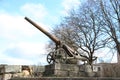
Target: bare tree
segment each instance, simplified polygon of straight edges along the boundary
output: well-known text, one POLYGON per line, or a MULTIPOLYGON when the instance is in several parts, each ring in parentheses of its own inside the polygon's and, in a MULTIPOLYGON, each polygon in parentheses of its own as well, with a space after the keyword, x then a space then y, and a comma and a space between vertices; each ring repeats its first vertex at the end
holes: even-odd
POLYGON ((71 14, 70 12, 69 16, 65 17, 63 21, 59 24, 55 30, 54 28, 54 34, 58 37, 64 42, 75 49, 79 48, 85 55, 83 56, 85 57, 89 60, 89 64, 92 64, 95 59, 94 54, 98 49, 104 48, 106 44, 110 46, 109 44, 111 44, 112 49, 113 48, 115 47, 118 53, 120 54, 120 1, 118 0, 87 0, 87 3, 86 1, 83 5, 82 4, 78 10, 71 10, 71 14))
POLYGON ((105 35, 103 35, 102 31, 101 33, 101 29, 102 19, 98 16, 100 16, 99 8, 97 4, 93 1, 89 1, 88 3, 87 1, 85 6, 79 6, 81 7, 77 10, 71 10, 70 14, 68 15, 70 16, 66 16, 62 22, 55 28, 53 32, 54 32, 55 35, 65 43, 76 50, 77 49, 79 49, 81 53, 81 57, 82 56, 88 59, 88 64, 92 65, 93 61, 96 60, 97 57, 94 56, 95 51, 97 51, 97 50, 105 47, 105 43, 106 44, 108 39, 106 39, 105 35), (97 8, 95 7, 97 6, 97 8))
POLYGON ((88 2, 86 6, 84 6, 81 8, 80 9, 77 13, 78 14, 74 13, 70 16, 71 21, 69 21, 69 24, 75 29, 74 32, 77 32, 73 35, 74 37, 74 41, 80 50, 85 54, 88 54, 84 57, 88 58, 90 66, 96 58, 97 57, 94 57, 95 50, 96 52, 97 50, 102 48, 106 46, 105 45, 107 42, 107 40, 105 36, 101 31, 101 27, 102 21, 100 17, 99 16, 100 14, 99 9, 98 9, 94 6, 98 6, 93 3, 91 4, 88 2))
POLYGON ((109 36, 112 40, 112 42, 115 42, 111 45, 113 45, 112 48, 114 48, 115 47, 118 53, 120 56, 120 0, 99 0, 100 4, 100 9, 102 13, 101 12, 102 16, 101 16, 103 19, 104 24, 103 27, 103 31, 109 35, 109 36), (106 1, 108 2, 105 2, 106 1), (114 45, 115 43, 115 46, 114 45))

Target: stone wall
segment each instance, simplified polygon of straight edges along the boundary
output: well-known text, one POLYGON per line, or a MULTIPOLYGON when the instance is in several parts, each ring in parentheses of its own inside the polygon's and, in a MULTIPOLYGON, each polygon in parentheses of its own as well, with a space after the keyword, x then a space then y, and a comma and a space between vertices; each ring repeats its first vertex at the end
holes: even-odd
MULTIPOLYGON (((90 69, 86 67, 88 66, 86 65, 81 65, 67 64, 56 64, 52 65, 54 64, 45 66, 45 70, 44 75, 46 77, 50 76, 51 77, 83 77, 92 76, 90 72, 90 74, 86 71, 90 71, 86 69, 90 69)), ((93 65, 94 70, 93 73, 94 77, 120 77, 120 65, 116 63, 103 63, 101 64, 97 64, 93 65)))
POLYGON ((120 77, 120 64, 114 63, 102 63, 104 64, 100 64, 102 68, 100 72, 102 74, 98 76, 105 77, 120 77))
POLYGON ((96 71, 97 77, 120 77, 120 65, 117 63, 99 63, 101 64, 96 64, 93 66, 98 66, 99 70, 97 72, 96 71))
POLYGON ((101 77, 103 78, 97 77, 84 77, 80 78, 76 77, 76 78, 69 77, 59 78, 54 78, 49 77, 45 78, 19 78, 9 79, 12 80, 120 80, 120 78, 119 78, 110 77, 112 78, 108 77, 110 78, 106 77, 101 77))

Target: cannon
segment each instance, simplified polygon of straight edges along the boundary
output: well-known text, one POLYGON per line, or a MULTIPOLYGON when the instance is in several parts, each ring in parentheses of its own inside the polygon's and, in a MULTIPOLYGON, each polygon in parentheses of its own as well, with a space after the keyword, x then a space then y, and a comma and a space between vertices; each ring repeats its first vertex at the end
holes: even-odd
POLYGON ((66 63, 67 59, 75 59, 84 61, 88 61, 88 59, 84 56, 80 55, 80 53, 79 53, 67 45, 63 43, 61 42, 63 41, 61 41, 55 36, 51 34, 45 30, 40 26, 36 23, 32 21, 32 20, 27 17, 25 17, 25 21, 26 20, 38 29, 52 40, 56 45, 56 46, 55 50, 54 50, 47 55, 47 62, 50 64, 61 62, 62 63, 66 63))

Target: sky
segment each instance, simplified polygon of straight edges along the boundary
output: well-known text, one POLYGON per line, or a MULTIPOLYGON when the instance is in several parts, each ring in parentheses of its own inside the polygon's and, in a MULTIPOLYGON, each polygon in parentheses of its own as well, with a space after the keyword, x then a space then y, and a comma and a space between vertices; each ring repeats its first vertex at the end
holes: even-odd
POLYGON ((48 43, 50 39, 47 37, 42 33, 25 20, 24 17, 26 16, 31 19, 37 23, 45 29, 50 32, 54 26, 60 22, 62 17, 65 16, 66 16, 70 9, 74 7, 74 8, 81 4, 81 1, 79 0, 0 0, 0 64, 14 64, 18 65, 25 64, 36 64, 34 65, 43 64, 47 64, 46 57, 46 56, 48 53, 45 48, 48 43))
MULTIPOLYGON (((0 0, 0 64, 6 64, 25 65, 23 64, 32 65, 43 65, 47 64, 46 57, 48 53, 46 50, 46 45, 48 44, 50 39, 38 30, 24 19, 25 15, 26 16, 34 21, 49 32, 53 29, 54 25, 58 24, 64 16, 68 15, 69 10, 73 8, 77 8, 82 2, 81 1, 83 0, 0 0)), ((104 53, 102 52, 100 51, 100 53, 104 53)))

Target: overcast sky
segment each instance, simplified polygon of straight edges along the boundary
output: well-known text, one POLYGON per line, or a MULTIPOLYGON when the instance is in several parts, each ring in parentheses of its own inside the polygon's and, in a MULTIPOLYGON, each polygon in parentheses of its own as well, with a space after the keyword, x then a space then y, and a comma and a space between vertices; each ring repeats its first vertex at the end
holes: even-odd
POLYGON ((45 45, 48 43, 49 39, 48 37, 47 37, 34 27, 24 19, 25 16, 29 17, 31 19, 36 22, 41 26, 50 32, 52 28, 56 24, 60 22, 61 18, 62 17, 66 15, 67 15, 67 13, 71 8, 76 7, 81 4, 81 1, 79 0, 0 0, 0 64, 46 64, 46 56, 47 52, 45 50, 45 45))
MULTIPOLYGON (((46 44, 49 42, 49 38, 47 37, 34 27, 24 19, 25 16, 29 17, 31 19, 36 22, 45 29, 49 31, 50 32, 54 26, 54 25, 59 23, 60 22, 62 17, 67 15, 67 14, 72 7, 76 8, 82 3, 81 1, 83 0, 0 0, 0 64, 40 64, 44 65, 47 64, 46 59, 46 54, 48 54, 45 49, 46 44)), ((104 51, 100 51, 99 53, 101 53, 105 52, 105 49, 104 51)), ((102 57, 104 57, 103 54, 102 55, 102 57)))

